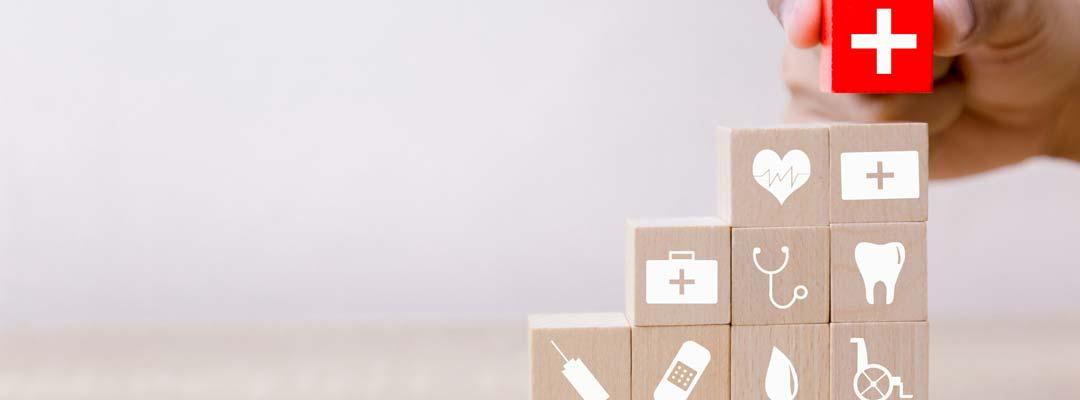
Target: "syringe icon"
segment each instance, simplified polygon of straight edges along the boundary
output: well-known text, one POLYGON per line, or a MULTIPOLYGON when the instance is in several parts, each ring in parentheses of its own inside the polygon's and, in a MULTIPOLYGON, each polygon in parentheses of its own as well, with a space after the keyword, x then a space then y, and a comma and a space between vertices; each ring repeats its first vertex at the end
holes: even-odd
POLYGON ((562 373, 583 400, 607 400, 610 396, 595 377, 580 359, 568 359, 555 342, 549 341, 565 362, 563 368, 562 373))

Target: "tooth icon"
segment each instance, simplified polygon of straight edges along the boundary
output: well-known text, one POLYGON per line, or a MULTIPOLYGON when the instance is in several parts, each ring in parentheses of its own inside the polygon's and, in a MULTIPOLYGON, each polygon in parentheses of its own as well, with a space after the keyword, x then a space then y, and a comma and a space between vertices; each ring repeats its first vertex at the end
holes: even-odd
POLYGON ((855 258, 858 269, 864 282, 867 304, 874 304, 874 291, 878 282, 884 283, 886 292, 886 304, 892 304, 894 299, 895 286, 905 260, 905 249, 902 243, 892 242, 885 244, 877 244, 866 242, 859 242, 855 249, 855 258))

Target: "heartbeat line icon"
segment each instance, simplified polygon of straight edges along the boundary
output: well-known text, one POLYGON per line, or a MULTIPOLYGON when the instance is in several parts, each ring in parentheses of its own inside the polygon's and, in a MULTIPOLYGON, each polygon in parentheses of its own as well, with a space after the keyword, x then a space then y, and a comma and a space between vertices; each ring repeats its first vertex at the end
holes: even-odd
POLYGON ((791 194, 808 182, 811 171, 811 163, 806 153, 798 149, 791 150, 782 157, 771 149, 765 149, 758 152, 753 161, 751 169, 751 174, 757 183, 774 196, 781 206, 791 194))
POLYGON ((758 175, 754 175, 754 178, 761 182, 763 177, 768 179, 764 182, 767 187, 771 187, 776 183, 781 181, 788 180, 789 187, 795 187, 797 184, 800 178, 809 177, 811 173, 800 173, 795 171, 794 167, 790 167, 782 173, 777 174, 773 174, 771 169, 767 169, 758 175))

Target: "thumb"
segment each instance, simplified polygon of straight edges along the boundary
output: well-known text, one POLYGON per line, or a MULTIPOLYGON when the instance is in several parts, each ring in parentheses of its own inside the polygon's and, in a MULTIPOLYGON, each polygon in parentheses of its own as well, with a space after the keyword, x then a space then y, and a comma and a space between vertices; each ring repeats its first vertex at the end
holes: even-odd
POLYGON ((935 14, 935 53, 940 56, 953 56, 964 53, 976 46, 984 44, 1009 44, 1031 36, 1039 27, 1041 16, 1038 12, 1041 1, 993 0, 934 0, 935 14))
POLYGON ((821 5, 821 0, 768 0, 768 6, 783 27, 789 42, 798 48, 809 48, 818 44, 820 35, 821 5))

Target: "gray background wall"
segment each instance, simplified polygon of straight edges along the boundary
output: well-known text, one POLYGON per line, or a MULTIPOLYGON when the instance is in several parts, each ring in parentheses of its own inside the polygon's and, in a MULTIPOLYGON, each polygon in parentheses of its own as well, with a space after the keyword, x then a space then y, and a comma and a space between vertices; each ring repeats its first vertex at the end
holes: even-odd
MULTIPOLYGON (((363 2, 41 1, 0 5, 0 322, 8 324, 149 320, 520 318, 532 311, 622 310, 623 221, 625 217, 707 215, 714 211, 713 128, 717 126, 777 123, 787 98, 777 73, 783 36, 762 1, 467 1, 380 0, 363 2)), ((1080 317, 1077 238, 1080 233, 1080 166, 1038 160, 983 176, 931 185, 931 318, 1080 317)))

